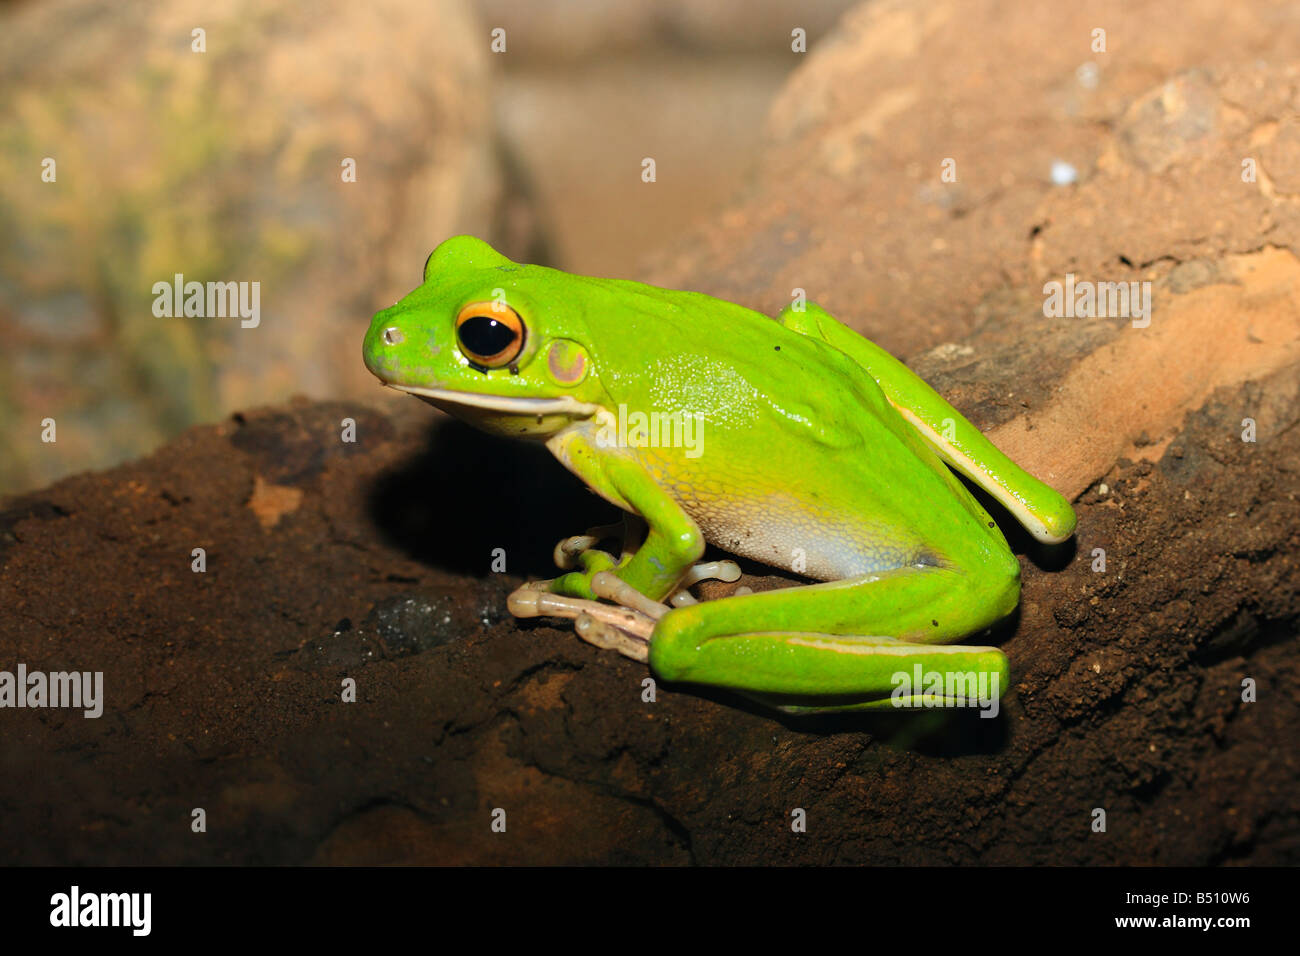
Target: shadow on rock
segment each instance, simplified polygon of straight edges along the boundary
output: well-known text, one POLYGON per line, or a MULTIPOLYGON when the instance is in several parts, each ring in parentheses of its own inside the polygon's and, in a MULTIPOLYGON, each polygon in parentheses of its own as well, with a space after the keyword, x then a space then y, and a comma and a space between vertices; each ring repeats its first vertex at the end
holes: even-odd
POLYGON ((371 489, 368 511, 386 539, 415 560, 454 574, 487 575, 498 549, 503 549, 507 573, 532 578, 549 578, 558 573, 551 557, 555 545, 562 538, 583 532, 590 526, 614 520, 617 510, 591 493, 541 445, 497 438, 448 419, 440 419, 429 430, 426 450, 379 477, 371 489))

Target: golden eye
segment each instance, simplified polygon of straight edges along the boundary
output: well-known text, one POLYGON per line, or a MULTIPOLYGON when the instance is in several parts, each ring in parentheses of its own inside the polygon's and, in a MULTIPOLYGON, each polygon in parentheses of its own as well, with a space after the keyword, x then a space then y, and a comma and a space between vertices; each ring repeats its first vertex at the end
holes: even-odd
POLYGON ((511 308, 489 302, 476 302, 464 306, 457 315, 456 330, 461 350, 474 364, 488 368, 502 368, 513 362, 522 351, 525 338, 525 326, 518 314, 511 308))

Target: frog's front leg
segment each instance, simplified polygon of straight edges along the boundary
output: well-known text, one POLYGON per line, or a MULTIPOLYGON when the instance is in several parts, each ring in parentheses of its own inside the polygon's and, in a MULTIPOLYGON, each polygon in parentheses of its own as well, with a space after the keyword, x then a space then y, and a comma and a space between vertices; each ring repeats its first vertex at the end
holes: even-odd
MULTIPOLYGON (((602 571, 614 570, 626 564, 646 538, 647 528, 645 521, 638 515, 624 512, 621 522, 590 528, 583 534, 571 536, 560 541, 554 551, 555 564, 562 570, 580 568, 589 581, 602 571), (597 547, 600 543, 617 539, 620 543, 620 557, 616 559, 612 554, 597 547)), ((733 582, 739 579, 741 573, 738 564, 729 560, 698 562, 688 568, 665 601, 671 606, 682 606, 696 602, 689 588, 704 580, 715 580, 733 582)), ((532 589, 552 590, 553 581, 530 583, 532 589)))
POLYGON ((627 522, 622 559, 618 560, 594 547, 611 529, 603 528, 561 542, 556 551, 557 562, 579 565, 581 569, 549 581, 526 585, 510 596, 510 611, 517 616, 558 616, 575 618, 578 635, 597 646, 613 648, 630 657, 646 661, 648 638, 656 620, 669 610, 665 598, 679 604, 687 586, 711 576, 736 581, 740 571, 731 561, 696 564, 704 549, 704 538, 698 526, 637 461, 626 455, 595 448, 583 433, 575 431, 552 449, 562 461, 602 495, 649 525, 638 548, 629 550, 643 523, 634 519, 627 522), (596 603, 600 597, 624 606, 617 609, 596 603))
POLYGON ((582 560, 587 551, 578 556, 583 569, 562 575, 550 583, 550 591, 593 600, 598 596, 591 589, 591 577, 601 571, 612 570, 622 580, 653 601, 661 601, 675 589, 685 573, 701 557, 705 542, 698 525, 635 459, 625 454, 597 447, 580 431, 565 435, 564 442, 552 448, 562 462, 607 499, 645 520, 649 528, 641 546, 614 567, 597 559, 582 560))
POLYGON ((973 634, 1009 613, 1018 602, 1019 566, 1013 554, 990 553, 965 566, 907 567, 842 581, 722 599, 669 611, 658 620, 650 642, 649 663, 662 679, 731 688, 786 711, 878 709, 946 703, 927 690, 930 675, 940 675, 950 687, 949 674, 965 687, 968 674, 998 696, 1007 686, 1008 670, 1005 656, 996 648, 937 643, 973 634), (919 664, 923 683, 902 699, 891 696, 916 674, 919 664))

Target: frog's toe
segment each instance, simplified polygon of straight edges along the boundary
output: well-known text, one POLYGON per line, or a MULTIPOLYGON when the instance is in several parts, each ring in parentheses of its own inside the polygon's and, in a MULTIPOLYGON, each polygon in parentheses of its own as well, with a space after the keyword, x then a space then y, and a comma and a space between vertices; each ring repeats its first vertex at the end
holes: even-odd
MULTIPOLYGON (((738 580, 741 575, 740 567, 734 562, 729 560, 716 561, 697 563, 688 570, 679 583, 677 588, 667 599, 667 603, 673 607, 681 607, 699 603, 689 588, 702 580, 717 580, 730 583, 738 580)), ((741 594, 741 588, 734 593, 741 594)))
POLYGON ((729 560, 701 562, 694 565, 688 570, 679 583, 679 588, 687 588, 703 580, 717 580, 730 583, 739 580, 741 573, 739 566, 733 561, 729 560))
POLYGON ((578 556, 585 551, 594 547, 600 540, 590 535, 576 535, 561 540, 555 547, 553 553, 554 564, 561 570, 572 570, 578 566, 578 556))
POLYGON ((668 606, 657 601, 652 600, 611 572, 603 571, 593 575, 590 582, 592 590, 596 595, 641 613, 655 622, 670 610, 668 606))
POLYGON ((721 560, 697 565, 692 569, 701 571, 701 579, 707 577, 728 583, 733 583, 739 580, 741 576, 741 569, 736 562, 729 560, 721 560))
POLYGON ((624 535, 624 523, 623 522, 589 528, 584 534, 571 536, 561 540, 554 549, 553 558, 556 566, 564 570, 568 570, 578 567, 582 553, 594 550, 601 541, 610 540, 620 540, 624 535))
POLYGON ((575 619, 584 615, 619 629, 634 637, 647 641, 656 621, 631 608, 611 605, 536 589, 536 583, 520 587, 510 595, 507 601, 508 608, 515 617, 557 617, 575 619))
POLYGON ((507 608, 512 615, 518 618, 523 618, 541 616, 547 612, 547 608, 557 597, 545 589, 548 582, 531 582, 512 592, 507 599, 507 608))
POLYGON ((648 661, 649 639, 628 633, 620 628, 594 617, 590 613, 583 612, 575 620, 575 633, 583 640, 603 649, 612 649, 631 659, 644 663, 648 661))

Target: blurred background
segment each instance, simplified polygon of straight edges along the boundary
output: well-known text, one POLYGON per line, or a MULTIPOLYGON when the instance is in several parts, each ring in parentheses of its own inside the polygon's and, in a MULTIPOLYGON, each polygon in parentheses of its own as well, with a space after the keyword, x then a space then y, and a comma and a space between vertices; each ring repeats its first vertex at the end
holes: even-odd
POLYGON ((310 4, 261 0, 33 0, 0 4, 0 495, 143 455, 188 426, 291 396, 384 399, 360 361, 359 345, 370 316, 417 285, 426 255, 440 240, 462 231, 483 237, 512 257, 584 273, 634 278, 645 254, 717 211, 743 187, 759 156, 766 110, 779 85, 804 59, 792 49, 792 29, 803 29, 811 50, 850 4, 845 0, 598 3, 593 0, 325 0, 310 4), (238 318, 155 316, 153 285, 183 280, 260 283, 260 325, 243 329, 238 318), (646 156, 656 162, 656 184, 641 181, 646 156), (55 419, 57 442, 41 441, 45 419, 55 419), (342 177, 347 160, 355 163, 355 182, 342 177))

